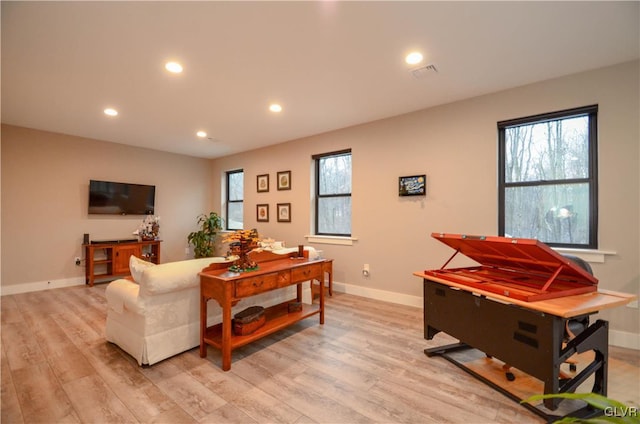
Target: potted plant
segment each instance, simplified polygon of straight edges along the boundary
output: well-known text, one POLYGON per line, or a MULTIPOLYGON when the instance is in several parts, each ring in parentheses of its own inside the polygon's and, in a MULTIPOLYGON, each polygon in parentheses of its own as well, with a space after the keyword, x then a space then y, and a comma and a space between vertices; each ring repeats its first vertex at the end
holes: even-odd
POLYGON ((223 219, 215 212, 210 212, 209 215, 201 214, 198 218, 197 222, 201 229, 190 233, 187 238, 189 243, 194 246, 194 254, 196 258, 209 257, 214 256, 215 250, 215 240, 218 233, 223 228, 222 225, 223 219))

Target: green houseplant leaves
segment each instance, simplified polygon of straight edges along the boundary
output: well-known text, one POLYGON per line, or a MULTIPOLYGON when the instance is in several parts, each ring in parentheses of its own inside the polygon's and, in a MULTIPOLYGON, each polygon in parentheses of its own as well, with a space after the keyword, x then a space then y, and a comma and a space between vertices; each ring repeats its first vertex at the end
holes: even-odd
POLYGON ((215 212, 210 212, 209 215, 201 214, 198 218, 197 222, 200 227, 200 230, 189 233, 187 237, 189 243, 194 246, 194 254, 196 258, 211 257, 215 255, 215 243, 217 234, 222 228, 223 219, 215 212))

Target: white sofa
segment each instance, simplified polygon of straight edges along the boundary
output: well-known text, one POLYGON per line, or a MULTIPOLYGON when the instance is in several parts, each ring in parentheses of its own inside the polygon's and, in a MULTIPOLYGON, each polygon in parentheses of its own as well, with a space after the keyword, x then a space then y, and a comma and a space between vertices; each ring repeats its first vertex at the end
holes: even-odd
MULTIPOLYGON (((199 345, 200 308, 199 272, 210 264, 227 262, 225 258, 219 257, 187 260, 156 265, 141 260, 132 256, 130 261, 131 279, 119 279, 110 283, 106 289, 106 296, 108 308, 105 333, 107 341, 114 343, 135 358, 139 365, 152 364, 195 347, 199 345)), ((267 293, 241 300, 233 310, 240 310, 253 305, 272 306, 295 296, 295 286, 267 293)), ((207 326, 221 322, 221 310, 215 301, 210 301, 208 309, 207 326)), ((286 254, 298 248, 274 250, 274 253, 286 254)), ((311 258, 318 257, 315 249, 306 247, 311 258)), ((303 299, 309 301, 310 293, 307 289, 303 299)))

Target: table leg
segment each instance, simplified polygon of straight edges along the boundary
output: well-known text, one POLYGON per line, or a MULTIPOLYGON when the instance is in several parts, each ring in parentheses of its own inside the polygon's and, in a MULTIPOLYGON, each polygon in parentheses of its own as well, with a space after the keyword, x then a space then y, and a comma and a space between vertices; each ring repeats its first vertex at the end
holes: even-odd
POLYGON ((200 358, 206 358, 207 352, 207 347, 204 341, 206 330, 207 321, 206 323, 207 311, 207 299, 201 295, 200 298, 200 358))
POLYGON ((227 372, 231 367, 231 345, 232 319, 231 314, 232 310, 231 306, 228 302, 224 302, 222 309, 222 344, 221 348, 222 354, 222 369, 227 372))
POLYGON ((319 303, 320 317, 320 324, 324 324, 324 302, 325 298, 324 281, 324 274, 321 281, 319 281, 320 285, 319 303))

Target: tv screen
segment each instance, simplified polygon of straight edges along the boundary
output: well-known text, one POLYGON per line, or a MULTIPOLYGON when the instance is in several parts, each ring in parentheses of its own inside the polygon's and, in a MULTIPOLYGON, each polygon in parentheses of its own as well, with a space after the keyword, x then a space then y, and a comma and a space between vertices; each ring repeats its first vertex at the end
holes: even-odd
POLYGON ((105 181, 90 180, 89 189, 89 201, 88 214, 95 214, 139 215, 154 214, 155 194, 155 186, 147 185, 122 183, 105 181))

